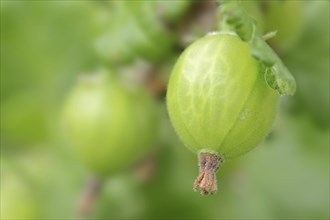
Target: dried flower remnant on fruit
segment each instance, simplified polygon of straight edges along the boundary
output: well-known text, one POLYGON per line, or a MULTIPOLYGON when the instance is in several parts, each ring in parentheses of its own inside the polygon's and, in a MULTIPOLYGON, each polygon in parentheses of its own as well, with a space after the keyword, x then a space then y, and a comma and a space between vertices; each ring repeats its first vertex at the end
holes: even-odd
POLYGON ((198 190, 199 187, 203 195, 205 195, 209 194, 209 193, 213 195, 217 192, 217 184, 216 173, 220 166, 223 161, 221 157, 215 154, 205 152, 201 153, 200 152, 199 159, 199 175, 194 184, 194 190, 198 190))

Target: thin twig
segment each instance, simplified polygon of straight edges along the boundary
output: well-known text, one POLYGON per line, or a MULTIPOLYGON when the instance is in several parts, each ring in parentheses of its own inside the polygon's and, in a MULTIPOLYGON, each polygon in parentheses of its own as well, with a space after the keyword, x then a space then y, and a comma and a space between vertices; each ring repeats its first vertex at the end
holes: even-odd
POLYGON ((90 217, 90 216, 94 210, 96 201, 99 194, 103 185, 101 180, 98 178, 94 177, 90 177, 87 181, 87 183, 81 197, 79 201, 78 210, 78 215, 81 217, 86 218, 90 217))

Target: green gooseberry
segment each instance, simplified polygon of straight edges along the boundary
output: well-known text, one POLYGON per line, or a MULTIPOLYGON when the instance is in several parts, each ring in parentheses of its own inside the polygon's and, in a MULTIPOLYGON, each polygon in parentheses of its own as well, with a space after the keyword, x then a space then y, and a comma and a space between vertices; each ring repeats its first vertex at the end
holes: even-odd
POLYGON ((4 162, 0 164, 5 165, 1 167, 1 183, 0 194, 1 198, 0 209, 0 219, 41 219, 41 213, 39 201, 37 196, 30 183, 17 173, 8 167, 4 162))
POLYGON ((139 88, 128 89, 118 79, 112 78, 108 75, 100 73, 91 75, 84 76, 70 94, 66 103, 63 116, 64 122, 64 130, 69 143, 72 145, 78 157, 86 167, 95 174, 104 177, 112 174, 126 168, 151 150, 157 136, 158 114, 157 107, 152 97, 145 91, 139 88))
POLYGON ((172 72, 168 86, 167 103, 168 110, 171 121, 177 133, 188 148, 199 155, 200 174, 195 183, 195 189, 200 188, 204 194, 214 194, 217 190, 215 174, 222 161, 242 155, 253 149, 268 133, 275 117, 279 98, 279 94, 268 86, 264 78, 262 66, 251 56, 249 44, 241 40, 234 32, 221 32, 208 35, 191 44, 183 53, 178 60, 172 72))

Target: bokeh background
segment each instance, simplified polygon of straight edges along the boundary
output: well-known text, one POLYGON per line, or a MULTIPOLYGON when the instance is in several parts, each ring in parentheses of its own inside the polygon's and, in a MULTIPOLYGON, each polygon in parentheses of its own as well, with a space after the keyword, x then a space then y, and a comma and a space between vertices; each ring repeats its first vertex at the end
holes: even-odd
POLYGON ((150 93, 159 107, 159 134, 153 148, 143 160, 106 179, 95 201, 94 207, 88 218, 119 218, 284 218, 329 218, 329 1, 243 1, 244 8, 257 20, 261 33, 278 30, 278 35, 269 41, 297 80, 297 93, 292 97, 283 97, 273 129, 267 138, 254 150, 246 155, 224 163, 218 174, 218 194, 211 196, 203 196, 192 191, 192 184, 198 173, 197 156, 185 148, 174 132, 167 115, 165 101, 166 84, 175 61, 185 47, 195 40, 216 28, 218 3, 214 1, 69 1, 13 1, 1 0, 1 196, 1 219, 67 219, 79 217, 78 205, 86 186, 86 181, 92 175, 78 159, 65 139, 60 125, 62 109, 67 96, 80 75, 104 68, 131 84, 143 85, 150 93))

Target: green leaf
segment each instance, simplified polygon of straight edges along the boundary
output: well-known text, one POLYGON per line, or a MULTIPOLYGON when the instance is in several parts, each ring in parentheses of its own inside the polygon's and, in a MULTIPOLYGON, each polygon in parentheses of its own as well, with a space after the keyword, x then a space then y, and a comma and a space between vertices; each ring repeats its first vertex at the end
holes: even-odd
POLYGON ((238 2, 236 1, 231 1, 225 0, 227 1, 221 1, 220 11, 218 19, 219 27, 220 30, 225 31, 234 31, 245 41, 250 41, 255 31, 255 21, 251 18, 246 19, 247 16, 244 10, 241 9, 238 2))
POLYGON ((251 55, 255 57, 257 60, 267 67, 271 67, 276 64, 277 59, 277 55, 260 36, 255 36, 252 41, 251 44, 251 55))
POLYGON ((221 2, 218 21, 219 25, 219 29, 222 31, 233 31, 237 33, 243 41, 248 42, 251 46, 251 55, 257 59, 262 66, 264 70, 264 76, 267 83, 271 88, 275 90, 281 95, 293 95, 296 90, 296 84, 294 78, 278 56, 273 50, 265 41, 261 35, 257 33, 256 23, 253 18, 248 15, 241 6, 239 0, 233 1, 225 0, 221 2))
POLYGON ((264 67, 264 76, 266 81, 269 86, 275 90, 281 95, 294 95, 296 88, 296 83, 294 78, 278 56, 266 42, 262 38, 260 35, 256 35, 251 45, 251 53, 264 67))
POLYGON ((296 85, 295 81, 293 77, 288 70, 283 64, 281 65, 276 64, 270 68, 266 68, 265 75, 265 79, 268 85, 275 90, 277 90, 280 95, 292 95, 294 94, 296 89, 296 85))

